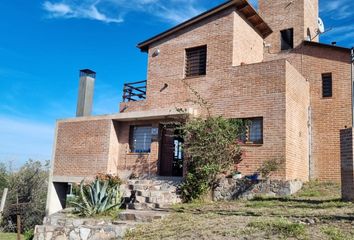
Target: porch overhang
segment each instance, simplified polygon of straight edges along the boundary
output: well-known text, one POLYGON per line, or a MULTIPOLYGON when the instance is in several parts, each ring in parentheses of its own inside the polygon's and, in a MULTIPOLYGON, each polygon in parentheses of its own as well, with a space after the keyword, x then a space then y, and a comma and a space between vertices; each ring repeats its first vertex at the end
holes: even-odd
POLYGON ((181 117, 186 115, 190 115, 195 116, 199 113, 194 108, 189 108, 184 111, 179 111, 176 109, 161 109, 146 111, 138 111, 121 113, 108 115, 91 116, 85 117, 80 117, 68 119, 62 119, 57 121, 62 122, 78 122, 84 121, 107 120, 111 120, 124 122, 127 121, 152 120, 165 119, 177 117, 181 117))
MULTIPOLYGON (((52 181, 52 182, 63 183, 79 183, 83 180, 86 180, 91 179, 85 176, 79 177, 81 176, 53 176, 52 181)), ((93 176, 92 179, 94 178, 93 176)))

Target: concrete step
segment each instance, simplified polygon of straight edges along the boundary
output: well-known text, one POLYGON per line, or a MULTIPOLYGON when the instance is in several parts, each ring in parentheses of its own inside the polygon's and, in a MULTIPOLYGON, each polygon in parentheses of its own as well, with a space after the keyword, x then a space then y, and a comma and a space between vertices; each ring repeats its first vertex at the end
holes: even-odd
POLYGON ((127 221, 146 222, 150 222, 154 220, 161 219, 167 216, 168 212, 164 211, 144 210, 146 211, 127 210, 122 212, 118 215, 118 218, 123 221, 127 221))
POLYGON ((141 184, 142 185, 150 185, 155 181, 151 180, 137 179, 130 179, 132 180, 128 180, 127 183, 129 185, 141 184))
POLYGON ((145 191, 149 190, 154 191, 164 191, 173 192, 177 192, 177 187, 168 185, 142 185, 138 184, 140 185, 129 185, 129 189, 131 190, 138 191, 145 191))
POLYGON ((140 184, 145 185, 156 185, 167 184, 173 186, 178 186, 182 182, 182 178, 176 177, 164 177, 166 178, 158 177, 160 178, 150 179, 131 179, 127 181, 127 184, 130 185, 140 184))
POLYGON ((148 201, 148 197, 138 196, 135 197, 135 202, 140 203, 151 203, 148 201))
POLYGON ((145 210, 154 209, 155 207, 155 203, 129 203, 127 207, 128 209, 135 210, 145 210))
POLYGON ((161 196, 159 197, 146 197, 146 201, 144 202, 151 203, 157 203, 166 204, 171 203, 169 204, 181 203, 182 201, 180 197, 178 196, 161 196))
POLYGON ((140 191, 136 191, 136 195, 138 196, 149 197, 159 197, 163 196, 161 197, 170 196, 168 195, 172 196, 177 194, 172 192, 159 190, 158 191, 156 190, 138 190, 140 191))
POLYGON ((181 178, 166 178, 164 179, 138 179, 128 180, 127 184, 121 188, 124 190, 125 203, 126 203, 125 207, 128 209, 139 210, 148 210, 158 208, 170 208, 171 205, 182 202, 178 192, 178 187, 181 181, 181 178))

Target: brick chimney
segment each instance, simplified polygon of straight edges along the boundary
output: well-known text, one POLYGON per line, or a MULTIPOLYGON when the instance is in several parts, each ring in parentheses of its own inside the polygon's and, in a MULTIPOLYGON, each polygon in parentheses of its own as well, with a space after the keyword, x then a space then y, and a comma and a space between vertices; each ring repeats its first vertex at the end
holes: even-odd
POLYGON ((92 111, 93 97, 94 89, 94 85, 96 76, 96 72, 93 71, 89 69, 82 69, 84 70, 80 70, 79 91, 78 98, 76 115, 77 117, 90 116, 92 111))

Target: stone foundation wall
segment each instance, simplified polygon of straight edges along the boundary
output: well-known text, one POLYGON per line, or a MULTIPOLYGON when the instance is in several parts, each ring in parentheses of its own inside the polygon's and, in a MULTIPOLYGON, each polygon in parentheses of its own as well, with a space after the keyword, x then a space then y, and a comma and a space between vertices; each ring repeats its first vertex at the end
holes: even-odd
POLYGON ((76 218, 71 217, 63 213, 59 213, 53 215, 49 217, 44 219, 44 225, 36 226, 35 231, 35 235, 34 240, 68 240, 66 239, 75 240, 98 240, 123 239, 125 232, 130 229, 134 226, 120 221, 114 221, 107 219, 76 218))
POLYGON ((213 193, 213 201, 244 199, 252 199, 257 196, 266 196, 271 197, 292 195, 301 189, 303 185, 302 181, 294 180, 290 181, 270 180, 269 181, 263 180, 234 179, 230 178, 224 178, 219 181, 218 185, 213 193))

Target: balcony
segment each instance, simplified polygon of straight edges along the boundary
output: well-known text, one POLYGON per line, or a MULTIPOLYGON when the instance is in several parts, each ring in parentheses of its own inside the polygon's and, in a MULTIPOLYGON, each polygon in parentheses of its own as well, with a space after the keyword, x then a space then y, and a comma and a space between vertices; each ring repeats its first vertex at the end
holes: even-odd
POLYGON ((141 101, 142 100, 146 99, 146 85, 147 81, 145 79, 144 81, 140 81, 131 83, 128 83, 124 84, 123 93, 123 102, 141 101))

